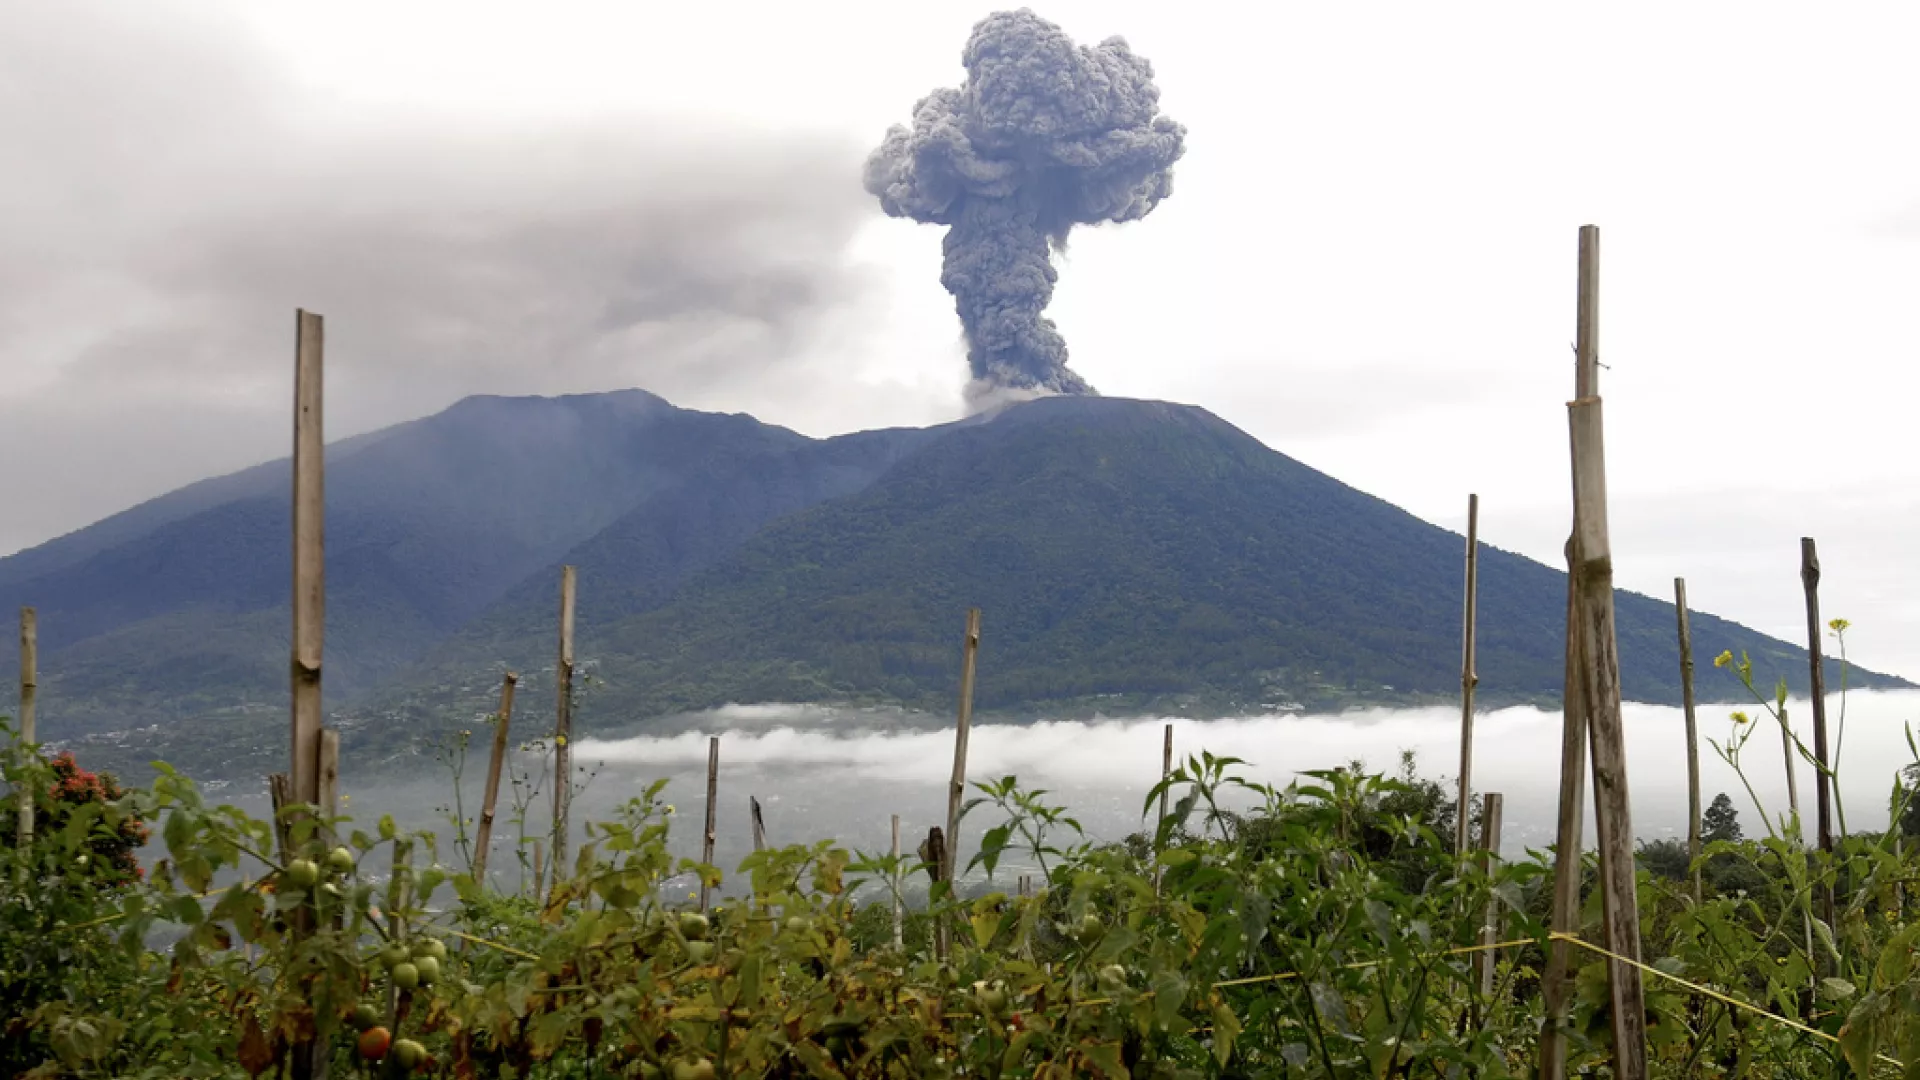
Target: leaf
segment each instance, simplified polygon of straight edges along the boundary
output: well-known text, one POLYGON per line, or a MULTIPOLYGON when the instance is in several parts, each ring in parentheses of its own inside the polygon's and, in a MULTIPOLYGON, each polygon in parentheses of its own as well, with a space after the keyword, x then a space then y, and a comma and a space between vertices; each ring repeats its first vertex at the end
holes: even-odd
POLYGON ((1239 1022, 1229 1006, 1225 1002, 1215 1003, 1213 1010, 1214 1030, 1214 1055, 1220 1066, 1224 1069, 1230 1059, 1237 1037, 1241 1030, 1239 1022))
POLYGON ((1822 988, 1828 997, 1836 1001, 1844 1001, 1854 995, 1858 991, 1854 984, 1844 979, 1833 977, 1826 977, 1821 980, 1822 988))
POLYGON ((742 961, 739 970, 739 1005, 748 1008, 754 1007, 759 1003, 761 991, 761 955, 757 952, 749 951, 742 961))
POLYGON ((258 1076, 275 1063, 275 1054, 268 1038, 254 1014, 249 1012, 244 1023, 243 1032, 239 1042, 237 1060, 250 1076, 258 1076))
POLYGON ((1095 1067, 1100 1075, 1118 1080, 1130 1080, 1130 1074, 1123 1061, 1121 1044, 1116 1043, 1102 1043, 1083 1045, 1081 1051, 1088 1063, 1095 1067))

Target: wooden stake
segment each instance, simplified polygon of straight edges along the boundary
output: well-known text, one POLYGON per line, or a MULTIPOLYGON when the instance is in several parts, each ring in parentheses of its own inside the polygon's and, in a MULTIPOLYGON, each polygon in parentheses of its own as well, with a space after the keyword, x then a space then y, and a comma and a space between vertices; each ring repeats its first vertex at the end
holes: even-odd
POLYGON ((765 849, 766 842, 765 827, 761 805, 756 798, 750 796, 750 811, 754 852, 759 852, 765 849))
MULTIPOLYGON (((323 319, 315 313, 296 311, 295 407, 293 445, 291 703, 289 794, 293 803, 319 807, 321 800, 322 659, 324 630, 324 548, 323 319)), ((325 1075, 327 1065, 324 1045, 306 1038, 291 1046, 292 1080, 312 1080, 325 1075)), ((311 930, 310 914, 303 909, 290 920, 290 933, 296 940, 311 930)))
MULTIPOLYGON (((1582 854, 1588 738, 1584 701, 1578 686, 1581 672, 1578 565, 1571 538, 1566 545, 1569 575, 1560 797, 1555 855, 1554 896, 1549 928, 1555 933, 1574 934, 1580 930, 1580 905, 1584 863, 1582 854)), ((1540 1080, 1565 1080, 1568 1051, 1567 1037, 1574 990, 1572 945, 1557 939, 1549 945, 1547 961, 1541 980, 1544 1009, 1540 1047, 1540 1080)))
POLYGON ((899 867, 901 852, 901 843, 900 816, 895 814, 891 816, 891 852, 894 862, 892 912, 892 942, 896 952, 903 951, 903 907, 901 898, 902 878, 899 867))
POLYGON ((286 773, 273 773, 268 776, 272 821, 277 853, 282 864, 293 858, 289 826, 285 812, 286 808, 294 802, 289 778, 286 773))
POLYGON ((544 849, 543 842, 536 838, 533 842, 533 896, 536 900, 543 895, 544 875, 544 849))
MULTIPOLYGON (((20 680, 18 741, 20 746, 29 747, 37 743, 37 614, 33 607, 23 607, 20 612, 20 680)), ((22 851, 31 846, 35 822, 35 802, 33 792, 23 784, 19 792, 17 838, 22 851)))
POLYGON ((500 783, 505 758, 509 744, 509 733, 517 676, 513 671, 504 674, 482 803, 471 873, 476 886, 484 888, 500 783))
MULTIPOLYGON (((706 783, 706 798, 701 862, 706 865, 712 865, 716 838, 716 815, 717 781, 719 762, 720 740, 719 736, 710 736, 706 783)), ((709 906, 709 886, 703 876, 699 896, 700 911, 705 912, 709 906)))
POLYGON ((563 567, 559 624, 559 643, 556 673, 555 780, 553 822, 553 880, 557 883, 563 875, 567 852, 571 794, 571 730, 574 664, 574 634, 576 587, 576 568, 570 565, 563 567))
POLYGON ((1620 676, 1607 505, 1603 411, 1598 386, 1598 301, 1599 234, 1596 226, 1582 226, 1580 240, 1576 399, 1569 404, 1576 550, 1581 559, 1581 686, 1589 725, 1606 943, 1612 953, 1626 960, 1609 960, 1611 1017, 1616 1080, 1645 1080, 1647 1074, 1644 996, 1641 972, 1635 965, 1640 959, 1636 872, 1620 695, 1620 676))
POLYGON ((297 312, 293 468, 292 636, 291 681, 292 688, 290 794, 294 803, 319 804, 318 758, 321 720, 321 675, 324 626, 324 444, 322 415, 324 333, 322 316, 302 310, 297 312))
POLYGON ((1697 906, 1703 899, 1702 873, 1698 865, 1702 849, 1702 814, 1697 722, 1693 679, 1694 666, 1685 578, 1675 577, 1675 591, 1688 773, 1689 809, 1688 844, 1694 900, 1697 906))
POLYGON ((332 820, 339 815, 340 733, 332 728, 323 727, 320 732, 318 760, 318 804, 321 816, 328 821, 323 828, 323 834, 329 847, 334 844, 332 820))
MULTIPOLYGON (((949 798, 941 879, 953 886, 957 857, 959 821, 966 780, 967 750, 970 728, 981 620, 980 608, 970 608, 967 614, 966 633, 963 649, 963 661, 953 766, 949 789, 949 798)), ((945 920, 941 920, 939 933, 944 957, 947 936, 945 920)))
MULTIPOLYGON (((1831 853, 1834 847, 1829 746, 1826 709, 1822 637, 1818 592, 1821 570, 1814 538, 1801 538, 1801 575, 1805 594, 1810 672, 1810 688, 1815 758, 1817 763, 1816 786, 1817 837, 1820 850, 1831 853)), ((1830 923, 1832 914, 1830 910, 1826 914, 1830 923)))
POLYGON ((1789 710, 1782 705, 1779 709, 1790 816, 1794 823, 1797 840, 1804 842, 1804 822, 1800 815, 1800 803, 1797 786, 1796 751, 1790 728, 1789 710))
MULTIPOLYGON (((1503 796, 1499 793, 1485 793, 1483 800, 1481 846, 1486 872, 1491 875, 1499 859, 1503 804, 1503 796)), ((1480 993, 1483 998, 1492 996, 1498 950, 1486 949, 1475 954, 1479 978, 1480 993)), ((1487 946, 1499 941, 1499 932, 1502 921, 1497 898, 1490 898, 1487 905, 1480 945, 1487 946)))
POLYGON ((1471 798, 1474 698, 1476 684, 1477 541, 1478 495, 1470 494, 1465 560, 1465 583, 1463 629, 1461 752, 1457 799, 1456 854, 1463 857, 1469 852, 1468 808, 1471 798))
MULTIPOLYGON (((1163 738, 1161 779, 1163 783, 1172 772, 1173 746, 1173 725, 1167 722, 1164 726, 1163 738)), ((1155 824, 1154 838, 1158 838, 1160 825, 1164 822, 1168 811, 1168 791, 1164 788, 1160 792, 1159 807, 1159 815, 1155 824)), ((1156 842, 1154 846, 1155 856, 1153 879, 1156 896, 1160 893, 1163 870, 1158 858, 1160 847, 1156 842)))

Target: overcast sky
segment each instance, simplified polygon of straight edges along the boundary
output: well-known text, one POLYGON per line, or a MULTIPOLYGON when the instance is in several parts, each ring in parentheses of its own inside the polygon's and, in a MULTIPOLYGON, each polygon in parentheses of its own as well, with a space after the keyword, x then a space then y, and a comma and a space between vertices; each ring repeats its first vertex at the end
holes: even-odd
MULTIPOLYGON (((1462 528, 1467 493, 1480 492, 1485 540, 1558 564, 1568 520, 1566 441, 1578 225, 1603 227, 1603 357, 1616 566, 1621 584, 1666 597, 1683 573, 1696 606, 1801 639, 1798 537, 1820 539, 1826 613, 1850 617, 1860 658, 1920 678, 1920 453, 1915 452, 1916 350, 1907 312, 1920 292, 1920 70, 1910 62, 1920 13, 1906 5, 1152 4, 1066 0, 1037 8, 1085 43, 1119 33, 1156 65, 1164 109, 1190 129, 1173 197, 1142 223, 1075 232, 1053 308, 1078 370, 1105 393, 1201 404, 1288 454, 1441 524, 1462 528)), ((303 305, 328 317, 329 436, 339 437, 437 410, 470 393, 555 393, 643 386, 689 407, 746 412, 817 435, 961 415, 965 361, 950 298, 939 284, 941 229, 885 218, 859 187, 865 152, 931 88, 953 84, 978 4, 226 3, 28 1, 0 8, 0 463, 0 553, 34 544, 186 482, 286 453, 293 309, 303 305)))

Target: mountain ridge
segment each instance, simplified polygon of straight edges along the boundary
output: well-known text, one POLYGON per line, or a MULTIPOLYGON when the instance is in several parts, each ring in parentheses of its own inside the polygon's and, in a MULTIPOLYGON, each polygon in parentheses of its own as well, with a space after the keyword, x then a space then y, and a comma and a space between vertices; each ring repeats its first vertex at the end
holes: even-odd
MULTIPOLYGON (((523 672, 522 717, 539 729, 560 564, 580 567, 579 651, 588 677, 587 724, 627 725, 738 701, 831 701, 945 710, 957 677, 956 620, 967 605, 987 609, 979 700, 983 713, 1184 707, 1219 714, 1281 701, 1323 706, 1437 699, 1457 692, 1460 537, 1275 451, 1199 406, 1114 398, 1041 398, 936 427, 881 429, 816 440, 744 415, 683 410, 643 391, 552 398, 476 395, 440 413, 329 446, 327 708, 348 731, 349 751, 387 757, 490 708, 501 669, 523 672)), ((232 770, 281 735, 285 688, 286 459, 192 485, 0 562, 0 603, 41 606, 43 732, 232 770)), ((1483 544, 1480 659, 1482 700, 1550 702, 1558 692, 1565 575, 1483 544)), ((1666 700, 1678 693, 1671 604, 1619 593, 1623 679, 1632 697, 1666 700)), ((1762 669, 1805 683, 1804 651, 1704 612, 1693 613, 1697 653, 1750 649, 1762 669)), ((1854 686, 1908 684, 1854 668, 1854 686)))

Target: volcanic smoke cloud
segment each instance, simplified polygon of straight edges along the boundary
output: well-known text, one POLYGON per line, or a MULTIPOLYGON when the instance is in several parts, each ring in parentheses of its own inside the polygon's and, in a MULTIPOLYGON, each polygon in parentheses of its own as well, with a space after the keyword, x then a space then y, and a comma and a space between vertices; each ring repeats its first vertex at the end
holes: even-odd
POLYGON ((1091 395, 1093 388, 1066 367, 1068 349, 1053 322, 1043 315, 1058 277, 1050 261, 1052 247, 1063 247, 1073 226, 1138 220, 1171 193, 1171 167, 1184 151, 1185 128, 1159 112, 1150 61, 1135 55, 1121 37, 1111 37, 1094 47, 1077 46, 1055 25, 1023 9, 993 14, 976 25, 962 56, 968 77, 960 89, 936 89, 917 104, 911 129, 896 124, 866 162, 865 185, 890 215, 950 227, 944 241, 943 285, 953 294, 966 333, 975 388, 1091 395))

